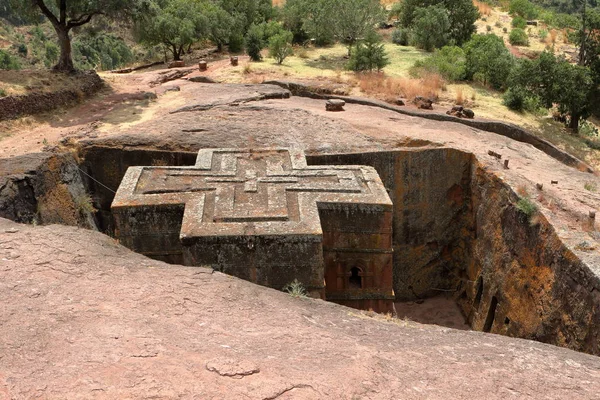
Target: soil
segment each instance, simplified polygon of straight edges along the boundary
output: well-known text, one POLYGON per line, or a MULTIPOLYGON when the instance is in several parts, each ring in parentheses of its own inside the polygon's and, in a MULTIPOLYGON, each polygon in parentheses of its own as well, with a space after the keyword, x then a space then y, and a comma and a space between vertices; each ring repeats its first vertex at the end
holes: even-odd
POLYGON ((0 399, 74 399, 154 398, 161 399, 466 399, 478 398, 591 399, 600 391, 600 362, 599 358, 535 342, 391 319, 308 298, 298 298, 205 269, 169 265, 134 254, 100 233, 63 226, 28 227, 0 219, 0 301, 3 306, 0 315, 0 399))

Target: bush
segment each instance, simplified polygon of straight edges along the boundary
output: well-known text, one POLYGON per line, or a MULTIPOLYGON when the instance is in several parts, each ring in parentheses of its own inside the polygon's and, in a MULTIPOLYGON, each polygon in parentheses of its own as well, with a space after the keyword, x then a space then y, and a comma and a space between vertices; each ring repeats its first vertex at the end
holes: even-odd
POLYGON ((507 33, 508 29, 507 31, 507 27, 503 27, 502 31, 503 29, 503 33, 507 33))
POLYGON ((396 28, 392 33, 392 42, 398 45, 404 46, 408 45, 410 41, 411 33, 409 29, 407 28, 396 28))
POLYGON ((270 38, 269 43, 269 53, 270 57, 274 58, 278 64, 282 64, 286 57, 292 54, 292 49, 291 42, 293 38, 293 34, 289 31, 285 31, 270 38))
POLYGON ((516 206, 518 210, 526 216, 528 220, 537 212, 538 208, 536 204, 531 201, 528 197, 521 197, 518 202, 516 206))
POLYGON ((228 48, 230 52, 235 53, 241 52, 244 46, 244 40, 243 35, 242 35, 238 33, 234 33, 229 37, 228 48))
POLYGON ((431 73, 438 73, 444 78, 449 81, 459 81, 465 79, 465 65, 466 61, 463 49, 457 46, 446 46, 441 49, 435 51, 431 57, 415 62, 415 68, 419 68, 431 73))
POLYGON ((509 13, 514 16, 519 16, 523 18, 529 19, 533 19, 537 17, 538 13, 536 8, 533 3, 528 0, 511 0, 509 7, 509 13))
POLYGON ((496 21, 495 26, 499 28, 503 27, 502 26, 502 23, 500 21, 496 21))
POLYGON ((527 91, 523 88, 518 86, 516 87, 511 87, 504 93, 503 98, 503 104, 512 110, 521 112, 524 110, 525 100, 527 95, 527 91))
POLYGON ((539 31, 539 33, 540 41, 544 42, 548 36, 549 32, 547 30, 543 29, 539 31))
POLYGON ((54 43, 52 42, 47 42, 46 41, 45 46, 44 65, 48 68, 52 67, 54 65, 58 62, 59 56, 60 51, 58 46, 54 43))
POLYGON ((18 60, 9 53, 3 50, 0 50, 0 69, 11 70, 18 70, 20 69, 20 65, 18 60))
POLYGON ((8 96, 7 95, 7 94, 6 90, 0 88, 0 98, 8 96))
POLYGON ((133 61, 133 54, 123 39, 117 37, 111 34, 102 33, 95 35, 87 35, 79 36, 73 43, 73 57, 75 65, 77 69, 92 69, 109 70, 117 68, 133 61))
POLYGON ((450 22, 448 16, 448 11, 441 4, 424 8, 416 8, 415 13, 415 17, 412 29, 413 33, 412 38, 414 45, 427 51, 432 51, 436 48, 440 48, 447 44, 449 40, 450 22))
POLYGON ((525 29, 527 25, 527 21, 523 18, 518 16, 514 18, 513 19, 511 23, 512 27, 515 28, 525 29))
POLYGON ((369 32, 364 41, 358 43, 351 57, 347 67, 355 72, 364 71, 371 71, 375 70, 379 71, 389 64, 389 61, 385 52, 384 46, 381 42, 381 37, 374 32, 369 32))
POLYGON ((17 50, 18 54, 24 57, 26 57, 28 54, 28 49, 26 44, 22 43, 18 45, 17 50))
POLYGON ((252 61, 261 61, 262 57, 261 52, 264 46, 263 35, 262 29, 258 26, 253 24, 249 29, 245 39, 246 49, 247 53, 252 61))
POLYGON ((492 31, 492 27, 490 25, 486 25, 486 30, 487 32, 491 32, 492 31))
POLYGON ((578 134, 582 136, 593 137, 598 137, 599 133, 598 129, 592 124, 586 120, 582 120, 579 126, 578 134))
POLYGON ((527 46, 529 45, 529 42, 528 37, 526 33, 523 29, 516 28, 511 31, 511 32, 509 36, 509 41, 512 45, 527 46))
POLYGON ((537 95, 533 94, 521 86, 513 86, 506 91, 503 96, 503 104, 507 106, 509 109, 520 112, 525 111, 536 113, 542 108, 540 99, 537 95))

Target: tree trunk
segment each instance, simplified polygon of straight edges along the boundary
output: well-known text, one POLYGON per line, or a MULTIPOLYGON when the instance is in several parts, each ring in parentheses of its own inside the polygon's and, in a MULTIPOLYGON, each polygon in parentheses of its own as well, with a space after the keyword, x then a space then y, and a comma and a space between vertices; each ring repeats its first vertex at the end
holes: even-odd
POLYGON ((69 36, 69 31, 64 28, 56 29, 57 34, 61 51, 60 56, 58 63, 54 68, 54 70, 66 72, 71 72, 75 70, 72 59, 72 54, 71 39, 69 36))
POLYGON ((180 61, 181 59, 179 52, 176 46, 174 45, 172 45, 172 49, 173 57, 174 61, 180 61))
POLYGON ((569 128, 576 134, 578 134, 578 131, 580 116, 579 114, 571 113, 571 119, 569 124, 569 128))

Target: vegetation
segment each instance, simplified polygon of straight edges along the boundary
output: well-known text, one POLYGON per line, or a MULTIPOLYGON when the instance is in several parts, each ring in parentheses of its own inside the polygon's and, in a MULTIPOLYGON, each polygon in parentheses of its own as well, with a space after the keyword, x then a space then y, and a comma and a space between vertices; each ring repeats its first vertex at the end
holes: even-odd
POLYGON ((538 206, 527 197, 525 196, 519 199, 516 206, 518 210, 526 216, 528 220, 538 211, 538 206))
POLYGON ((277 64, 282 64, 285 59, 286 58, 293 53, 291 43, 293 38, 293 34, 289 31, 285 31, 275 35, 270 38, 269 43, 269 55, 276 60, 277 64))
POLYGON ((529 44, 529 39, 527 33, 522 29, 518 28, 514 28, 511 32, 509 36, 509 40, 510 44, 514 45, 523 46, 528 46, 529 44))
POLYGON ((442 5, 434 5, 424 8, 416 8, 412 31, 413 31, 412 41, 415 46, 430 52, 436 48, 440 48, 447 44, 449 40, 450 23, 447 11, 442 5))
POLYGON ((20 65, 17 59, 7 52, 2 50, 0 50, 0 69, 11 70, 16 70, 20 69, 20 65))
POLYGON ((466 68, 465 77, 469 80, 476 80, 480 81, 484 84, 490 84, 493 88, 498 89, 504 88, 508 77, 514 64, 513 57, 505 46, 503 40, 494 34, 489 34, 485 35, 474 35, 472 39, 465 46, 466 68))
POLYGON ((364 41, 359 42, 356 46, 356 50, 352 54, 348 67, 351 70, 356 72, 369 71, 380 71, 390 63, 385 51, 384 46, 381 42, 381 37, 374 32, 370 32, 367 36, 364 41))
POLYGON ((444 8, 447 14, 449 23, 448 40, 453 41, 457 45, 461 45, 467 42, 476 30, 475 26, 475 22, 479 16, 479 12, 473 4, 471 0, 404 0, 402 3, 399 21, 401 26, 405 28, 413 28, 415 21, 419 15, 418 8, 425 8, 431 6, 438 6, 444 8))
POLYGON ((39 21, 43 17, 48 18, 56 33, 60 50, 58 62, 54 68, 61 71, 71 71, 75 69, 73 62, 71 40, 70 34, 73 29, 89 23, 92 19, 101 15, 106 18, 126 18, 136 11, 140 11, 144 4, 141 0, 62 0, 58 2, 43 0, 28 1, 16 0, 9 0, 12 8, 20 17, 35 22, 39 21))
POLYGON ((283 290, 288 293, 294 297, 307 297, 307 293, 305 288, 304 288, 303 284, 296 279, 293 280, 295 281, 293 281, 284 287, 283 290))
POLYGON ((429 73, 437 73, 449 81, 460 81, 465 79, 466 69, 466 59, 464 50, 460 47, 456 46, 447 46, 435 51, 432 56, 421 61, 417 61, 414 67, 418 70, 420 69, 429 73))

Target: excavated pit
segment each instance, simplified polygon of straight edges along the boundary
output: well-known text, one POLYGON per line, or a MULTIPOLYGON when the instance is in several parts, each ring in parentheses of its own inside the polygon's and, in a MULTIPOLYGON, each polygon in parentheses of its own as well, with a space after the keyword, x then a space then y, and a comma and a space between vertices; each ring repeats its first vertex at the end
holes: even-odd
MULTIPOLYGON (((449 148, 409 148, 369 153, 307 156, 308 165, 367 165, 377 169, 394 205, 393 230, 393 286, 400 315, 423 322, 477 330, 536 340, 599 355, 600 303, 598 278, 561 242, 553 228, 541 213, 533 225, 516 207, 517 195, 498 177, 485 171, 472 154, 449 148), (466 324, 461 324, 461 314, 465 316, 466 324)), ((106 147, 88 144, 75 153, 31 155, 0 161, 0 216, 24 223, 59 223, 97 229, 111 236, 114 229, 110 210, 111 202, 124 174, 129 166, 181 166, 194 164, 196 153, 106 147)))

